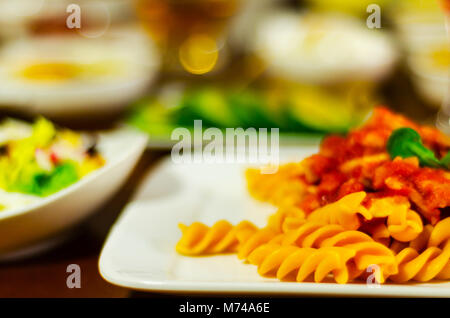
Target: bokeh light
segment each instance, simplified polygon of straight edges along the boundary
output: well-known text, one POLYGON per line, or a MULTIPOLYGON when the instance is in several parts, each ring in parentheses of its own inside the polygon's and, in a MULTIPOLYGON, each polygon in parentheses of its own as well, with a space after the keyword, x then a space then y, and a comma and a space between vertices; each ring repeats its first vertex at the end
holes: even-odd
POLYGON ((214 38, 204 34, 194 34, 182 43, 179 50, 179 60, 184 69, 190 73, 195 74, 204 74, 210 72, 215 66, 218 60, 219 52, 217 44, 214 38))

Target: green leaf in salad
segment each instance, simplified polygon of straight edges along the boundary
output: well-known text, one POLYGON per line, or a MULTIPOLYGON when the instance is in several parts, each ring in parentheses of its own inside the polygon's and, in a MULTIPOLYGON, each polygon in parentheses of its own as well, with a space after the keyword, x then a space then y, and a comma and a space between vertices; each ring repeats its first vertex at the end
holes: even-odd
POLYGON ((15 191, 40 196, 47 196, 56 192, 78 181, 79 177, 75 163, 69 161, 57 166, 49 172, 40 170, 35 172, 32 176, 23 175, 13 186, 12 184, 10 191, 15 191))
POLYGON ((445 167, 450 170, 450 150, 441 160, 441 164, 445 167))
POLYGON ((79 178, 76 165, 71 162, 66 162, 61 165, 56 166, 50 173, 41 173, 34 176, 33 181, 36 186, 37 194, 42 196, 46 196, 54 193, 76 182, 79 178))
POLYGON ((443 164, 436 157, 433 151, 427 148, 423 145, 422 140, 418 132, 411 128, 405 127, 394 130, 388 140, 387 145, 387 150, 393 160, 397 156, 404 158, 413 157, 417 157, 419 161, 422 166, 427 166, 437 168, 443 167, 443 164))

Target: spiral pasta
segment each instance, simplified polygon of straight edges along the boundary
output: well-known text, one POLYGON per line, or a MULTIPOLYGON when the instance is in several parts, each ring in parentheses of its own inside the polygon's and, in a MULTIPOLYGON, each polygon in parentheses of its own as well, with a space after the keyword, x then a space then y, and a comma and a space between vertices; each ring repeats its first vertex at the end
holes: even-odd
MULTIPOLYGON (((410 246, 403 249, 397 254, 396 258, 399 269, 398 274, 389 277, 396 282, 405 282, 410 280, 414 280, 423 282, 433 279, 450 279, 450 216, 436 224, 430 234, 427 247, 424 251, 418 250, 410 246)), ((416 245, 416 248, 420 248, 422 245, 416 245)))
POLYGON ((295 281, 302 282, 313 276, 314 282, 321 282, 331 275, 336 283, 343 284, 366 275, 368 269, 376 264, 380 270, 377 279, 382 284, 388 279, 400 283, 412 280, 421 281, 428 281, 432 279, 450 279, 450 218, 443 219, 434 226, 428 224, 424 226, 419 215, 411 209, 409 203, 393 197, 372 200, 370 207, 366 208, 362 203, 366 196, 366 192, 354 192, 335 202, 312 212, 307 216, 299 207, 287 205, 280 207, 277 212, 270 216, 265 228, 259 228, 247 221, 243 221, 235 226, 224 220, 218 221, 210 227, 199 222, 195 222, 188 226, 181 223, 182 236, 175 248, 180 254, 192 256, 225 253, 236 253, 239 258, 257 266, 260 275, 275 275, 280 281, 294 277, 295 281))
POLYGON ((366 229, 367 232, 375 241, 387 246, 390 244, 391 240, 391 234, 388 229, 385 223, 372 223, 367 225, 365 229, 366 229))
POLYGON ((317 209, 310 214, 309 214, 307 219, 310 221, 318 222, 326 224, 338 224, 346 228, 346 229, 355 230, 359 228, 361 224, 357 214, 362 215, 367 220, 372 219, 372 216, 366 208, 361 204, 367 195, 364 191, 352 193, 335 202, 329 204, 317 209))
POLYGON ((423 230, 423 224, 421 218, 419 214, 410 209, 404 210, 399 209, 392 214, 388 216, 387 220, 388 230, 391 236, 396 240, 406 242, 414 240, 423 230))
POLYGON ((258 273, 262 275, 267 275, 268 273, 275 272, 277 278, 283 280, 291 274, 296 272, 295 279, 298 282, 303 282, 314 272, 314 282, 322 282, 331 272, 337 283, 343 284, 348 282, 351 278, 359 275, 361 273, 346 263, 355 255, 355 251, 351 249, 340 247, 330 247, 318 249, 310 248, 301 248, 294 246, 285 246, 273 244, 265 244, 260 246, 249 255, 248 259, 251 264, 258 266, 258 273))
POLYGON ((195 222, 188 226, 181 224, 179 226, 182 232, 182 236, 176 246, 176 251, 181 254, 188 255, 198 255, 223 253, 236 251, 240 241, 244 241, 255 232, 259 229, 249 221, 243 221, 235 226, 231 225, 228 221, 222 220, 217 222, 211 227, 209 227, 199 222, 195 222))
POLYGON ((234 226, 224 219, 217 222, 210 227, 200 222, 195 222, 188 226, 184 224, 178 224, 182 232, 182 236, 176 246, 176 251, 181 254, 186 255, 203 255, 230 252, 238 252, 238 257, 242 259, 246 258, 254 249, 263 244, 276 239, 278 234, 282 233, 282 227, 286 222, 295 221, 304 221, 304 212, 297 208, 289 207, 285 208, 281 208, 269 218, 267 226, 263 229, 259 229, 250 222, 244 221, 234 226))
POLYGON ((377 199, 372 199, 370 208, 368 209, 368 213, 375 218, 386 218, 386 225, 378 224, 375 226, 369 226, 368 228, 374 238, 384 243, 388 243, 388 238, 391 237, 398 241, 407 242, 414 240, 423 230, 423 223, 420 215, 416 212, 410 209, 410 203, 402 197, 394 197, 396 196, 377 199))
POLYGON ((366 225, 365 230, 374 240, 388 246, 392 238, 398 242, 412 242, 423 233, 424 229, 422 221, 419 215, 415 212, 411 210, 407 210, 403 215, 399 214, 392 215, 388 217, 386 223, 375 223, 366 225))
POLYGON ((387 217, 395 213, 399 210, 405 210, 409 209, 410 205, 408 201, 401 197, 394 196, 390 197, 378 198, 373 198, 370 202, 369 212, 373 217, 378 218, 382 218, 387 217))
POLYGON ((325 224, 314 222, 307 222, 298 228, 298 229, 287 232, 284 236, 282 242, 283 245, 293 245, 303 247, 311 247, 318 248, 326 244, 328 246, 333 246, 341 244, 348 244, 362 242, 370 242, 374 240, 371 237, 364 233, 359 231, 347 230, 339 224, 325 224))
POLYGON ((307 190, 307 185, 299 177, 304 171, 303 166, 299 163, 288 163, 279 167, 277 172, 273 174, 261 174, 260 169, 249 169, 246 171, 246 175, 248 182, 248 191, 257 199, 266 202, 270 202, 277 206, 290 205, 295 205, 302 200, 307 190), (289 179, 289 183, 283 182, 289 179))
POLYGON ((408 247, 410 247, 414 249, 419 252, 424 251, 428 245, 428 242, 430 238, 432 232, 434 228, 431 224, 426 224, 428 225, 424 226, 423 230, 418 237, 417 237, 413 240, 409 242, 402 242, 395 240, 394 239, 390 245, 390 248, 393 252, 397 254, 402 250, 408 247))
POLYGON ((372 199, 370 208, 368 209, 361 204, 366 197, 366 192, 360 191, 345 196, 339 200, 317 209, 307 216, 307 220, 327 224, 338 224, 350 230, 358 230, 361 226, 361 216, 364 221, 369 221, 375 218, 386 218, 386 225, 382 224, 377 224, 374 226, 367 226, 373 238, 377 241, 387 244, 390 237, 403 242, 407 242, 415 239, 423 231, 423 223, 418 213, 410 209, 409 202, 398 197, 388 197, 380 199, 372 199))
POLYGON ((279 208, 277 212, 269 217, 267 227, 277 232, 285 232, 290 228, 294 228, 305 221, 305 214, 302 210, 297 207, 293 206, 284 206, 279 208))
POLYGON ((277 212, 269 217, 266 228, 254 232, 244 240, 242 240, 238 253, 238 258, 242 259, 246 259, 249 254, 255 249, 261 245, 269 242, 273 243, 278 242, 283 238, 282 234, 291 227, 296 228, 305 222, 305 215, 303 211, 296 207, 288 207, 280 207, 277 212))
POLYGON ((375 264, 382 267, 384 276, 388 276, 397 273, 397 268, 394 253, 388 248, 382 244, 374 241, 370 236, 362 232, 353 230, 347 230, 339 224, 324 225, 319 223, 307 222, 296 230, 286 233, 282 240, 282 245, 291 245, 307 248, 345 247, 355 251, 355 255, 354 259, 357 269, 362 271, 368 268, 368 266, 375 264))
POLYGON ((277 243, 281 240, 283 236, 279 233, 269 228, 265 228, 261 230, 254 233, 244 242, 243 242, 238 251, 237 255, 239 259, 246 259, 250 254, 252 252, 258 247, 267 243, 277 243))

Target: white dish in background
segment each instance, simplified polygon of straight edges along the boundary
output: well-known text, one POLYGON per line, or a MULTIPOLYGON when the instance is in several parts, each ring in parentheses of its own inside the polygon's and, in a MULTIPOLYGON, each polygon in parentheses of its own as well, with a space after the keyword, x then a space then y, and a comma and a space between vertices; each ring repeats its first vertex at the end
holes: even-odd
POLYGON ((156 75, 159 65, 159 57, 147 35, 138 28, 112 29, 101 38, 91 39, 78 36, 40 36, 13 41, 4 45, 0 51, 0 105, 4 108, 53 117, 64 117, 117 112, 121 110, 134 100, 144 94, 156 75))
POLYGON ((397 49, 392 38, 388 32, 375 32, 367 27, 362 21, 335 13, 320 14, 312 13, 304 13, 300 14, 281 11, 266 18, 259 23, 256 33, 249 43, 252 47, 251 49, 267 63, 268 71, 296 81, 303 81, 316 84, 331 83, 350 81, 379 81, 390 73, 398 57, 397 49))
MULTIPOLYGON (((245 264, 234 255, 224 255, 208 257, 187 257, 176 254, 175 245, 181 236, 178 226, 179 221, 189 224, 195 221, 201 221, 210 225, 221 219, 226 219, 235 224, 244 219, 250 220, 261 226, 265 224, 267 216, 275 211, 275 207, 254 201, 247 193, 244 175, 245 165, 215 164, 193 164, 175 165, 169 159, 163 162, 144 181, 134 200, 128 204, 112 228, 102 251, 99 262, 99 270, 104 279, 111 283, 133 289, 158 292, 199 293, 243 293, 333 295, 357 296, 436 297, 450 297, 450 282, 438 283, 396 285, 388 284, 376 288, 363 284, 348 284, 279 282, 275 279, 265 278, 258 275, 256 266, 245 264)), ((287 161, 299 159, 315 152, 316 148, 304 148, 281 156, 287 161)))
POLYGON ((444 103, 446 97, 450 92, 450 76, 448 64, 448 61, 438 61, 435 56, 439 54, 444 56, 450 52, 450 45, 447 37, 440 39, 440 42, 429 44, 423 43, 421 50, 416 49, 410 51, 407 60, 407 64, 411 74, 411 78, 418 91, 427 102, 436 107, 441 107, 444 103))
MULTIPOLYGON (((32 202, 24 206, 0 211, 0 260, 8 260, 41 250, 52 245, 48 243, 58 235, 79 223, 113 195, 123 184, 137 162, 145 148, 147 141, 147 136, 128 128, 120 128, 113 131, 100 133, 97 148, 106 161, 104 166, 90 173, 74 184, 47 197, 41 198, 34 197, 32 202)), ((17 200, 21 194, 1 192, 3 199, 8 196, 13 200, 17 200)))

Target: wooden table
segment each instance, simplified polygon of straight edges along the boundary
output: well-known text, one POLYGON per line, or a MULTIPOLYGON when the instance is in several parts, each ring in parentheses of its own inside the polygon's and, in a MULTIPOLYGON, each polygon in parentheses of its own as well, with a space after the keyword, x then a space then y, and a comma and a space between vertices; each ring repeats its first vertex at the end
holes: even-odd
POLYGON ((103 280, 98 271, 98 260, 100 251, 108 233, 109 229, 136 188, 144 175, 165 153, 147 151, 142 157, 128 181, 114 198, 109 201, 97 212, 77 229, 72 237, 58 247, 44 254, 27 259, 4 264, 0 264, 0 298, 9 297, 118 297, 143 296, 139 293, 135 293, 130 290, 112 285, 103 280), (81 271, 81 288, 68 288, 65 281, 69 275, 66 271, 68 264, 79 264, 81 271))

